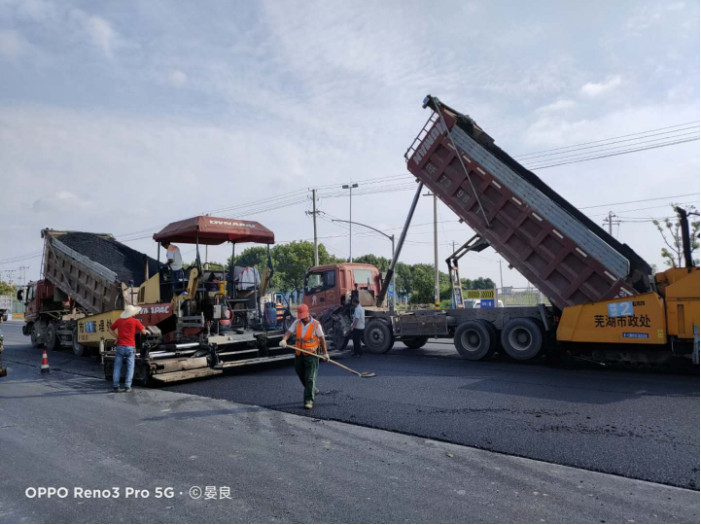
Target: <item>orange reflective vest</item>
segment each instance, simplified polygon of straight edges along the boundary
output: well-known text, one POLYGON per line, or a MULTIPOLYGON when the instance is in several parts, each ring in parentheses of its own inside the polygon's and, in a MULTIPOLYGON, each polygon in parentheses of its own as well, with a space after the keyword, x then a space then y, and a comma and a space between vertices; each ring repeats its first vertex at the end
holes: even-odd
MULTIPOLYGON (((318 325, 316 320, 312 319, 312 321, 307 328, 306 332, 303 337, 302 330, 302 321, 297 322, 296 335, 296 347, 315 353, 319 345, 319 339, 315 332, 318 325)), ((296 355, 302 354, 301 352, 297 351, 296 355)))

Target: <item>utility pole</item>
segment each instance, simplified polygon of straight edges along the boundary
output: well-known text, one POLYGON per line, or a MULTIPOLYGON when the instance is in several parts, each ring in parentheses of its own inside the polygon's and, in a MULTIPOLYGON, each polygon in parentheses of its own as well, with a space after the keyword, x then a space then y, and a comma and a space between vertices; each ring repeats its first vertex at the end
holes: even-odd
POLYGON ((438 249, 437 215, 437 196, 433 193, 427 193, 422 196, 433 196, 433 211, 434 233, 434 285, 435 283, 434 292, 434 303, 436 310, 440 309, 440 299, 439 276, 438 249))
POLYGON ((349 191, 349 252, 349 262, 353 263, 352 254, 352 194, 352 189, 358 187, 358 183, 350 183, 341 187, 344 189, 348 189, 349 191))
POLYGON ((435 307, 437 310, 440 309, 440 292, 439 283, 438 248, 437 214, 437 197, 434 191, 433 198, 433 204, 434 226, 434 259, 435 287, 435 291, 434 295, 435 307))
POLYGON ((615 220, 614 222, 613 218, 617 216, 610 211, 609 211, 607 216, 604 220, 604 224, 608 223, 608 233, 613 236, 612 229, 613 224, 615 223, 620 226, 621 221, 619 220, 615 220))
MULTIPOLYGON (((311 214, 313 218, 314 244, 314 266, 318 266, 319 264, 318 246, 317 227, 317 216, 318 212, 316 206, 317 200, 316 195, 317 189, 312 189, 313 210, 311 214)), ((306 212, 308 216, 311 212, 306 212)))
POLYGON ((502 259, 499 259, 500 280, 501 293, 503 293, 503 289, 504 287, 503 283, 502 264, 502 259))

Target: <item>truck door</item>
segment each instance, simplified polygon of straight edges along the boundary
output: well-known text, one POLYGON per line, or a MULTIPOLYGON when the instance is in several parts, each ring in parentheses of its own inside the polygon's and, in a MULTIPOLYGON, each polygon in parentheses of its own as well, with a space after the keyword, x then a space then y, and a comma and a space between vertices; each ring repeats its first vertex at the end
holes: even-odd
POLYGON ((305 280, 305 303, 309 306, 311 315, 316 315, 333 306, 340 304, 340 296, 337 284, 337 269, 328 269, 330 270, 315 271, 308 274, 305 280))

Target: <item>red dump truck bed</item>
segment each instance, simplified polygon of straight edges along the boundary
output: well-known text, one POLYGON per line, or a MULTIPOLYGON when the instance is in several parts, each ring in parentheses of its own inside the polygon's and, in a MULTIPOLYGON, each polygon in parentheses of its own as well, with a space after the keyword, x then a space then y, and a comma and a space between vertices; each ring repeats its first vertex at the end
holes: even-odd
POLYGON ((423 103, 434 111, 427 123, 406 154, 408 169, 515 268, 548 297, 557 308, 651 291, 650 266, 628 246, 620 243, 494 144, 493 140, 470 118, 441 103, 438 99, 429 95, 423 103))

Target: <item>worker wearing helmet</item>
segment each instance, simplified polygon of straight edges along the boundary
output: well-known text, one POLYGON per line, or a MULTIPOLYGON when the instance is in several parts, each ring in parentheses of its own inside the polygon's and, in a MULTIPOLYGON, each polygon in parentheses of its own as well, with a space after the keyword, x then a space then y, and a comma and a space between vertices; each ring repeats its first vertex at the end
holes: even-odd
POLYGON ((281 346, 286 347, 288 338, 294 334, 296 338, 295 370, 304 387, 304 408, 312 409, 315 396, 318 391, 316 384, 320 358, 328 361, 329 358, 323 330, 320 323, 310 316, 308 305, 303 304, 298 307, 297 318, 292 324, 282 338, 281 346), (322 356, 309 355, 300 351, 301 349, 316 355, 321 350, 322 356))

